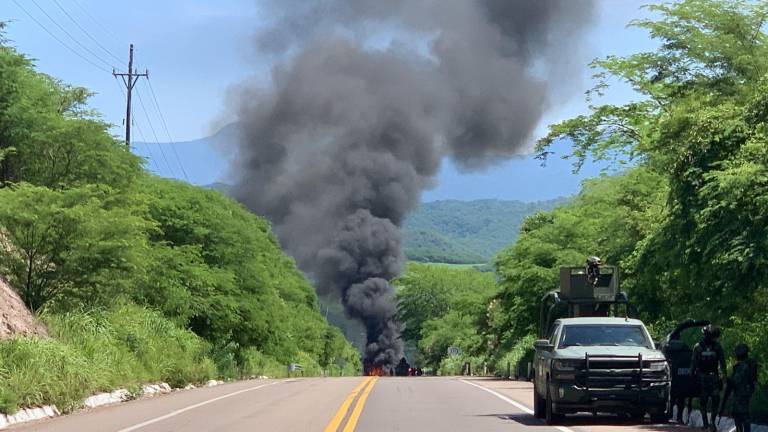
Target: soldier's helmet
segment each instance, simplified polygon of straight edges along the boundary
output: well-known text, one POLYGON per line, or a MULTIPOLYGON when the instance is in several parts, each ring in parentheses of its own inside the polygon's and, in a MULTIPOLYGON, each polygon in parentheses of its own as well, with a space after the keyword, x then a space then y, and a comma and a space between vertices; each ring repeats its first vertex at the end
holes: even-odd
POLYGON ((746 344, 742 343, 740 343, 735 347, 734 352, 737 359, 738 360, 743 360, 747 358, 749 352, 749 348, 746 344))
POLYGON ((601 265, 601 260, 599 257, 595 256, 590 256, 587 260, 587 265, 590 266, 597 266, 601 265))
POLYGON ((704 336, 712 339, 716 339, 720 337, 721 333, 721 332, 720 328, 714 325, 710 324, 702 328, 702 332, 704 336))

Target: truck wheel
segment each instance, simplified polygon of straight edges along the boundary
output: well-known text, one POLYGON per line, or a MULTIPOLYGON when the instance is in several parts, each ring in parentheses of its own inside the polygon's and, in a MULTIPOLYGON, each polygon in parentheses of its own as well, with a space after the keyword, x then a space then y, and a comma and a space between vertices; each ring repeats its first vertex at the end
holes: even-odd
POLYGON ((546 385, 546 389, 545 410, 546 408, 545 420, 547 425, 554 425, 558 423, 563 419, 563 415, 559 414, 554 411, 553 403, 551 395, 550 387, 551 387, 548 381, 546 385))
POLYGON ((660 413, 652 413, 650 416, 651 422, 654 424, 664 424, 668 423, 670 419, 665 411, 660 413))
POLYGON ((545 418, 544 399, 540 397, 538 387, 534 378, 534 388, 533 392, 534 400, 534 417, 541 419, 545 418))

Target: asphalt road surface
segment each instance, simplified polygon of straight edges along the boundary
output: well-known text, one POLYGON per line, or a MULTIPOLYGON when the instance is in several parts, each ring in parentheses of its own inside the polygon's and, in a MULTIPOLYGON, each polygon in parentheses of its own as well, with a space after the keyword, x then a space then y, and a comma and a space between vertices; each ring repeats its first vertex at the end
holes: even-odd
POLYGON ((351 377, 245 381, 215 387, 181 391, 168 395, 138 400, 10 428, 14 431, 105 432, 240 431, 312 431, 329 432, 442 431, 503 432, 550 431, 570 432, 657 431, 690 430, 669 425, 635 424, 609 417, 596 417, 589 415, 569 417, 562 426, 548 427, 532 416, 532 393, 530 384, 511 381, 441 377, 381 378, 351 377))

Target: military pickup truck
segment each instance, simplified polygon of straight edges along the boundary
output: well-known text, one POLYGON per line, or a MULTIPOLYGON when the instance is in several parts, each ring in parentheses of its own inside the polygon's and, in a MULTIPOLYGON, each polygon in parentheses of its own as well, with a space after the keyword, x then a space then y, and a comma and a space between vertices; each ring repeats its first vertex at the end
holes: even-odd
POLYGON ((547 424, 557 424, 567 414, 580 412, 611 413, 631 416, 639 420, 649 413, 653 422, 666 422, 668 418, 668 405, 670 390, 670 371, 665 357, 656 347, 648 331, 640 320, 628 318, 632 309, 625 294, 618 291, 618 270, 611 267, 598 270, 599 274, 589 276, 589 268, 565 267, 561 269, 561 290, 550 292, 542 301, 539 337, 534 346, 535 352, 533 367, 534 395, 534 412, 536 417, 546 419, 547 424))

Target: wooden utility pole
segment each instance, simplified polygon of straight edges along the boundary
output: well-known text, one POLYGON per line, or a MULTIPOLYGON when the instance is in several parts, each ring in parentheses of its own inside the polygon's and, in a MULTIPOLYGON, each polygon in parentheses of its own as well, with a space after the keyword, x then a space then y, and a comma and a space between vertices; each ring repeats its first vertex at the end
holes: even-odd
POLYGON ((113 68, 113 76, 117 77, 119 76, 123 81, 127 89, 126 106, 125 131, 125 142, 130 150, 131 134, 130 136, 131 128, 131 108, 132 90, 139 78, 143 77, 148 78, 148 72, 146 69, 144 73, 137 73, 133 68, 133 56, 134 48, 133 44, 130 44, 129 54, 128 69, 128 73, 117 73, 113 68))

